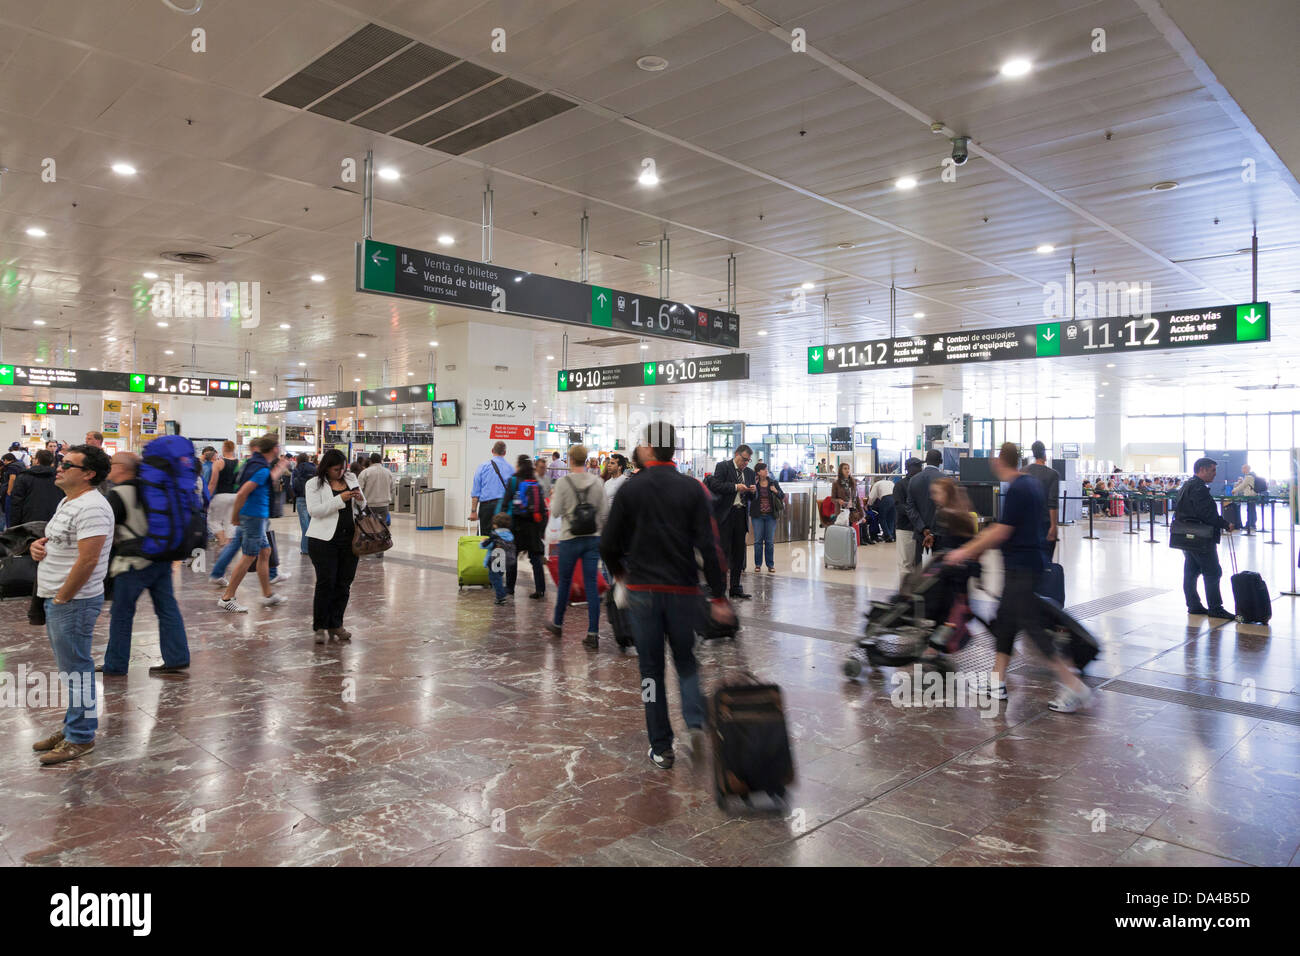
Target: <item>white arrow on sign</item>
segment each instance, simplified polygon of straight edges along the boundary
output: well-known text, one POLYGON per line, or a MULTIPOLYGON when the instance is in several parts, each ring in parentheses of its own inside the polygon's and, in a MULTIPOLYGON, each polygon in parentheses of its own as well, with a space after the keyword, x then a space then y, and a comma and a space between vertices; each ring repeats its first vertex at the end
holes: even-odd
POLYGON ((1251 312, 1247 315, 1242 317, 1252 325, 1264 317, 1256 313, 1255 309, 1252 306, 1251 312))
POLYGON ((1050 329, 1042 335, 1045 341, 1051 341, 1055 336, 1053 332, 1050 329))
POLYGON ((606 304, 607 298, 603 292, 597 295, 597 300, 602 307, 606 304))
POLYGON ((813 356, 813 360, 816 361, 820 360, 821 356, 820 351, 814 351, 813 356))
POLYGON ((385 257, 382 257, 378 248, 372 255, 372 260, 376 266, 383 262, 391 261, 385 257))

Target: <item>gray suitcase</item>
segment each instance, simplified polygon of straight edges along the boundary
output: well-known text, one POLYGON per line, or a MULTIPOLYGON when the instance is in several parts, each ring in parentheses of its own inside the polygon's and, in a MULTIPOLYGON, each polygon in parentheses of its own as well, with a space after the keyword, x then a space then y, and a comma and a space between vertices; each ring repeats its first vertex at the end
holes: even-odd
POLYGON ((833 525, 826 528, 824 543, 824 567, 849 570, 856 568, 857 532, 852 526, 833 525))

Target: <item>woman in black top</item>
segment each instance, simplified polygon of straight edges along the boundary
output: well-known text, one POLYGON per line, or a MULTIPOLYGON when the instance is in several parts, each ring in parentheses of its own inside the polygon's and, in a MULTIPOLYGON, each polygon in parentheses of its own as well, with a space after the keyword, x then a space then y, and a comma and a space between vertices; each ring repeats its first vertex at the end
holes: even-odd
POLYGON ((749 502, 749 513, 752 525, 754 546, 754 572, 760 572, 765 560, 768 572, 774 573, 774 535, 776 523, 784 504, 784 493, 777 481, 772 478, 767 463, 759 462, 754 466, 756 489, 749 502))
MULTIPOLYGON (((535 521, 533 512, 526 513, 517 506, 521 487, 527 496, 533 486, 525 483, 533 482, 538 488, 544 502, 545 494, 540 492, 535 464, 531 456, 525 454, 518 456, 516 472, 507 482, 504 495, 498 504, 498 511, 509 509, 516 553, 521 556, 527 552, 534 576, 534 591, 529 594, 530 599, 540 600, 546 595, 544 567, 545 552, 544 535, 546 524, 546 515, 543 508, 542 521, 535 521)), ((506 574, 506 591, 513 595, 516 586, 518 566, 516 562, 508 564, 506 574)))
POLYGON ((324 644, 330 638, 347 642, 353 635, 343 627, 343 619, 350 596, 350 587, 357 569, 358 559, 351 546, 355 528, 354 507, 364 507, 365 501, 354 474, 348 471, 345 455, 334 448, 323 453, 317 475, 306 482, 306 504, 311 520, 307 531, 309 556, 315 570, 316 580, 313 601, 313 628, 316 644, 324 644))

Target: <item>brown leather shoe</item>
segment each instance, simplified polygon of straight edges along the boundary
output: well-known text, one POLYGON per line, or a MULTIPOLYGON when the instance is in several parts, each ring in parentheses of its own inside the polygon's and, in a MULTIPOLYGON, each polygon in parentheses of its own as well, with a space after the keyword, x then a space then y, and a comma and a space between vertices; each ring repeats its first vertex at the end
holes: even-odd
POLYGON ((93 750, 95 742, 81 743, 74 743, 65 739, 60 741, 58 745, 48 752, 42 754, 39 759, 42 765, 52 765, 75 759, 93 750))
POLYGON ((341 628, 329 629, 330 636, 340 641, 350 641, 352 637, 352 633, 344 628, 340 627, 341 628))
POLYGON ((32 744, 32 749, 37 752, 44 752, 52 750, 65 739, 63 731, 61 730, 49 736, 32 744))

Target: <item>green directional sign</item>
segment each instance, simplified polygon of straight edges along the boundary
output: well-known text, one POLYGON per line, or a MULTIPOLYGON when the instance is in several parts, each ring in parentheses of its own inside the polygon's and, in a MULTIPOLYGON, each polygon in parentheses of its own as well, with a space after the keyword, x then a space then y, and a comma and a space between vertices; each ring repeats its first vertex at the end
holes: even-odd
POLYGON ((435 383, 428 383, 426 391, 428 401, 432 401, 436 400, 436 387, 435 383))
POLYGON ((1238 342, 1249 341, 1266 341, 1269 337, 1269 311, 1267 302, 1236 306, 1236 337, 1238 342))
POLYGON ((1037 357, 1059 356, 1061 352, 1061 335, 1059 323, 1046 323, 1037 325, 1036 348, 1037 357))
POLYGON ((45 415, 47 412, 47 407, 46 403, 42 402, 36 402, 36 414, 41 415, 45 415))
POLYGON ((141 374, 134 373, 130 376, 128 384, 130 392, 146 392, 146 377, 141 374))
POLYGON ((656 384, 656 362, 643 363, 643 384, 648 385, 652 385, 656 384))
POLYGON ((822 373, 824 369, 825 353, 824 347, 816 346, 808 348, 808 374, 817 374, 822 373))
POLYGON ((557 390, 563 392, 568 390, 568 374, 566 370, 562 370, 558 372, 557 379, 557 390))
POLYGON ((13 365, 0 365, 0 385, 10 385, 14 384, 15 373, 13 365))
POLYGON ((591 289, 591 325, 609 328, 613 325, 612 311, 613 295, 612 290, 594 285, 591 289))
POLYGON ((369 291, 384 292, 394 292, 396 287, 396 263, 397 257, 394 245, 367 239, 364 243, 361 251, 364 283, 364 288, 369 291))

